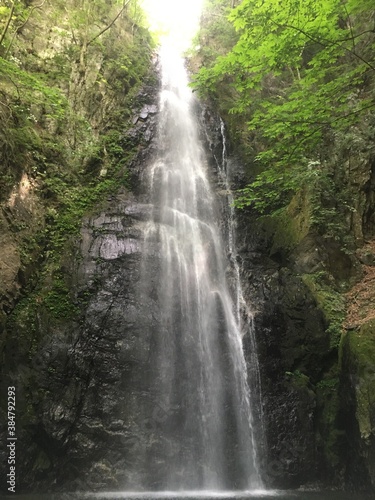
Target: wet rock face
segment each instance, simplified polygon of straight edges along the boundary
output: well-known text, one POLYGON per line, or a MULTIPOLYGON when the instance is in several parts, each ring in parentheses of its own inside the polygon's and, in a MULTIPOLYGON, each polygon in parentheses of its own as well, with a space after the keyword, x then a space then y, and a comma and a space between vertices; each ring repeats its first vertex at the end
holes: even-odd
MULTIPOLYGON (((319 458, 317 454, 316 431, 317 407, 316 396, 309 381, 319 380, 321 374, 330 362, 331 350, 329 344, 329 337, 325 332, 326 327, 322 313, 318 310, 310 293, 300 278, 296 277, 290 269, 284 268, 278 263, 267 256, 267 247, 261 247, 261 241, 256 234, 249 232, 247 216, 240 216, 237 235, 240 252, 243 285, 245 295, 254 312, 254 324, 257 341, 261 380, 263 420, 265 435, 261 457, 266 483, 273 487, 292 488, 318 480, 319 458)), ((250 360, 250 346, 245 337, 243 344, 250 360)))
MULTIPOLYGON (((82 222, 81 236, 72 255, 63 256, 60 272, 70 284, 74 303, 79 312, 75 319, 56 319, 43 307, 35 311, 35 324, 19 322, 8 326, 5 372, 7 376, 0 386, 17 385, 17 435, 19 440, 17 466, 18 492, 78 490, 118 489, 134 480, 132 470, 137 468, 135 451, 147 422, 135 422, 131 416, 138 413, 133 407, 135 400, 141 398, 147 381, 150 324, 155 320, 156 310, 152 300, 146 306, 147 314, 139 322, 138 313, 139 306, 138 287, 141 266, 144 226, 150 215, 150 207, 144 200, 142 177, 155 148, 156 118, 158 89, 156 85, 143 89, 139 97, 142 109, 136 112, 132 129, 126 131, 122 139, 125 145, 139 144, 139 154, 130 167, 131 181, 137 188, 137 194, 123 190, 108 197, 106 209, 82 222), (29 339, 32 326, 38 345, 28 345, 23 339, 29 339), (147 116, 141 116, 147 107, 147 116)), ((1 474, 6 478, 5 455, 1 451, 1 474)), ((155 275, 158 271, 157 245, 153 254, 155 275)))
MULTIPOLYGON (((142 227, 147 209, 132 196, 118 194, 104 212, 84 222, 79 253, 82 257, 73 262, 70 269, 77 301, 86 298, 86 304, 79 320, 72 324, 64 324, 52 331, 45 317, 42 327, 45 336, 33 361, 34 382, 39 392, 31 392, 34 415, 28 427, 22 429, 20 437, 25 447, 25 463, 20 459, 20 489, 31 490, 119 489, 135 480, 132 475, 137 466, 134 456, 134 449, 139 443, 145 422, 135 422, 131 416, 137 414, 133 406, 146 390, 151 326, 158 311, 152 299, 147 308, 149 314, 140 321, 138 315, 139 304, 138 289, 142 256, 142 227)), ((158 262, 156 257, 154 271, 158 273, 158 262)))
POLYGON ((266 445, 263 458, 263 468, 268 483, 274 487, 293 488, 319 479, 318 470, 319 458, 317 457, 316 430, 317 407, 316 396, 310 384, 310 380, 317 380, 329 360, 329 339, 326 333, 322 314, 316 307, 308 291, 300 280, 294 277, 291 272, 285 269, 268 269, 262 267, 252 267, 251 285, 248 290, 248 296, 257 310, 254 322, 257 339, 260 364, 262 388, 262 400, 266 445))
MULTIPOLYGON (((142 229, 143 205, 138 208, 135 199, 122 200, 116 198, 106 212, 86 222, 83 232, 81 251, 83 259, 76 270, 76 287, 78 295, 92 289, 82 323, 79 328, 75 328, 69 349, 67 363, 62 374, 56 366, 57 377, 64 383, 46 403, 43 422, 47 432, 61 442, 64 434, 63 446, 66 451, 66 459, 61 468, 61 481, 66 489, 66 473, 74 467, 79 474, 74 474, 73 488, 79 486, 79 477, 84 477, 84 488, 120 488, 129 470, 127 451, 134 447, 139 437, 135 431, 134 422, 129 421, 129 411, 135 391, 142 392, 142 379, 134 380, 141 366, 147 370, 146 364, 149 339, 144 338, 144 332, 137 318, 137 287, 141 265, 142 229), (132 215, 127 214, 128 208, 132 215)), ((152 304, 148 310, 152 316, 152 304)))
POLYGON ((342 425, 347 436, 347 440, 349 469, 352 473, 351 481, 356 487, 370 484, 375 488, 375 441, 374 420, 375 404, 373 396, 375 387, 374 357, 375 353, 375 319, 371 317, 362 320, 362 324, 347 330, 342 341, 342 362, 343 370, 341 396, 344 403, 342 407, 342 425))

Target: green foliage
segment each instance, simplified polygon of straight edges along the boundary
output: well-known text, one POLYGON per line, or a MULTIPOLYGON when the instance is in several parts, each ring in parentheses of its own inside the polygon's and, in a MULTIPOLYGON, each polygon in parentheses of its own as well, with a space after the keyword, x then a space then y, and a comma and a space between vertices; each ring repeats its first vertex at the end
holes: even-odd
MULTIPOLYGON (((215 60, 210 53, 202 58, 200 71, 194 76, 193 88, 206 97, 216 100, 220 109, 238 116, 237 122, 246 123, 247 135, 257 142, 251 165, 251 183, 241 191, 236 202, 237 207, 253 206, 260 214, 273 212, 288 204, 295 193, 303 186, 327 186, 330 175, 333 184, 337 181, 328 168, 323 152, 328 137, 333 143, 337 134, 345 134, 375 107, 375 101, 371 86, 371 77, 375 69, 374 52, 375 38, 370 19, 374 13, 374 5, 367 1, 313 0, 288 0, 284 2, 277 0, 243 0, 238 7, 229 12, 228 19, 236 30, 238 39, 227 51, 215 50, 216 42, 207 41, 210 50, 217 53, 215 60)), ((344 199, 336 199, 336 207, 326 206, 318 201, 318 196, 312 223, 323 226, 328 219, 328 233, 337 237, 333 210, 339 208, 339 217, 351 211, 350 204, 344 199)), ((339 188, 330 186, 330 193, 336 195, 339 188)), ((204 35, 209 26, 200 30, 204 35)), ((216 2, 210 1, 212 8, 216 2)))
MULTIPOLYGON (((103 28, 110 25, 122 9, 123 5, 130 2, 128 2, 121 0, 116 0, 109 2, 102 0, 72 0, 70 7, 70 14, 66 22, 67 27, 75 32, 75 39, 81 38, 81 40, 86 39, 87 42, 93 39, 101 32, 103 28)), ((66 2, 61 2, 61 7, 66 6, 66 2)), ((137 0, 131 0, 132 3, 137 3, 137 0)))
MULTIPOLYGON (((0 58, 0 150, 1 172, 0 181, 1 193, 5 198, 20 177, 22 168, 38 179, 47 199, 50 195, 56 201, 64 197, 56 191, 77 187, 87 180, 97 179, 102 163, 106 170, 126 164, 126 155, 121 155, 122 148, 115 146, 115 136, 110 140, 105 132, 99 141, 92 130, 92 121, 98 129, 98 118, 106 122, 99 125, 109 131, 115 127, 122 132, 125 119, 130 116, 131 100, 149 68, 151 54, 150 35, 135 23, 142 13, 136 13, 137 0, 131 0, 129 5, 123 10, 125 2, 119 0, 110 4, 105 1, 70 0, 67 2, 58 1, 46 9, 42 27, 53 26, 51 37, 55 49, 44 51, 41 57, 33 50, 23 47, 23 41, 16 38, 8 59, 0 58), (96 62, 93 69, 80 66, 100 55, 101 62, 95 83, 96 62), (77 78, 77 67, 81 72, 93 71, 94 78, 77 78), (93 116, 104 91, 105 95, 99 116, 93 116), (97 37, 90 47, 90 55, 84 46, 103 31, 102 35, 97 37), (77 175, 83 163, 86 175, 77 175), (121 12, 122 20, 117 22, 116 16, 121 12), (65 95, 69 89, 69 102, 65 95)), ((25 12, 22 18, 24 23, 31 11, 27 5, 22 5, 25 12)), ((33 21, 40 30, 38 9, 33 14, 33 21)), ((13 19, 13 33, 21 21, 13 19)), ((4 12, 9 13, 12 2, 8 3, 4 12)), ((17 14, 22 2, 17 2, 17 14)))
POLYGON ((125 51, 122 50, 107 60, 98 78, 110 88, 115 91, 129 92, 133 88, 140 84, 148 71, 151 51, 151 45, 145 45, 140 42, 144 34, 142 29, 135 34, 134 40, 130 41, 125 51))
POLYGON ((21 0, 17 1, 5 0, 5 5, 0 6, 0 55, 3 55, 7 53, 11 45, 14 36, 20 27, 25 24, 33 9, 27 6, 27 2, 21 0))
MULTIPOLYGON (((317 177, 316 182, 310 185, 310 196, 311 204, 310 219, 311 227, 319 234, 325 238, 337 241, 340 245, 341 249, 346 253, 350 253, 354 246, 354 240, 353 236, 348 230, 347 219, 355 210, 353 206, 353 196, 348 186, 341 182, 335 180, 334 173, 330 172, 328 168, 320 168, 319 176, 317 177)), ((338 165, 336 174, 341 170, 338 165)))
POLYGON ((303 378, 306 376, 299 370, 294 370, 293 372, 287 371, 285 373, 286 376, 289 377, 303 378))
POLYGON ((251 204, 261 214, 265 214, 272 213, 276 215, 279 208, 285 206, 290 200, 293 193, 305 183, 318 181, 319 173, 313 166, 307 169, 302 167, 302 165, 298 165, 293 169, 286 167, 282 164, 277 163, 266 170, 262 171, 251 184, 238 191, 238 196, 235 201, 236 208, 243 208, 251 204))
POLYGON ((339 383, 339 380, 337 376, 334 376, 336 377, 324 379, 320 381, 316 384, 316 387, 323 390, 336 391, 338 387, 339 383))
POLYGON ((310 378, 299 370, 297 369, 292 372, 288 371, 285 372, 286 380, 292 384, 296 389, 301 389, 305 390, 305 389, 310 387, 310 378))
POLYGON ((51 87, 44 82, 42 78, 21 69, 16 63, 0 58, 0 149, 1 175, 0 179, 1 195, 6 197, 12 187, 19 179, 22 169, 27 170, 38 164, 33 159, 33 155, 37 155, 45 148, 43 139, 47 137, 45 132, 42 140, 39 121, 34 113, 43 109, 43 122, 53 123, 56 131, 64 124, 66 118, 67 100, 57 88, 51 87))
POLYGON ((201 17, 201 28, 197 34, 193 41, 193 45, 200 59, 207 65, 212 65, 215 61, 218 55, 224 55, 238 41, 238 36, 232 24, 228 21, 227 14, 230 12, 228 0, 210 0, 204 7, 201 17))
POLYGON ((16 121, 27 124, 34 123, 36 119, 31 110, 32 107, 42 107, 46 116, 59 122, 64 119, 68 103, 67 99, 58 88, 49 86, 41 76, 33 74, 20 68, 16 62, 7 61, 0 57, 0 84, 7 90, 8 96, 12 96, 15 102, 12 106, 12 111, 15 115, 16 121))
MULTIPOLYGON (((131 115, 132 100, 149 70, 152 47, 150 35, 141 25, 142 17, 137 0, 131 0, 127 8, 123 0, 111 2, 104 0, 58 0, 47 3, 42 23, 38 11, 33 14, 35 32, 25 41, 38 40, 31 50, 16 28, 26 21, 31 9, 19 1, 16 6, 24 9, 24 16, 12 19, 3 47, 4 58, 0 58, 0 180, 1 194, 6 197, 25 171, 32 180, 41 206, 45 205, 45 226, 40 225, 27 232, 21 223, 15 223, 12 228, 19 241, 22 264, 27 270, 38 266, 42 259, 44 271, 40 274, 40 281, 26 299, 21 300, 14 316, 19 327, 25 316, 25 324, 35 325, 29 335, 33 336, 38 311, 48 311, 49 317, 55 319, 73 317, 77 311, 69 293, 69 286, 60 271, 62 256, 79 232, 83 216, 95 209, 121 187, 129 187, 127 166, 138 149, 130 142, 121 141, 131 115), (49 44, 44 44, 37 38, 51 27, 49 44)), ((11 2, 6 2, 7 9, 0 10, 0 35, 3 17, 9 13, 11 2)))
POLYGON ((2 82, 10 88, 20 101, 26 101, 31 98, 39 98, 41 103, 46 105, 52 109, 55 108, 57 112, 62 113, 66 107, 67 101, 58 89, 53 87, 52 88, 43 81, 41 76, 37 77, 36 75, 23 70, 18 66, 17 61, 8 61, 0 57, 0 73, 2 82))
POLYGON ((69 319, 73 317, 79 312, 77 306, 73 305, 71 294, 65 281, 61 275, 58 275, 54 277, 52 289, 42 292, 42 295, 38 295, 38 299, 44 308, 46 308, 53 318, 60 320, 69 319))

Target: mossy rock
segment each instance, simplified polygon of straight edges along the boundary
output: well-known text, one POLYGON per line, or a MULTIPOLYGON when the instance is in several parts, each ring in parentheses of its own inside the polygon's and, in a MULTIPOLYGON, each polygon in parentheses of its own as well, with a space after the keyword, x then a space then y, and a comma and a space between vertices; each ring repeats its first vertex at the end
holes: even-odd
POLYGON ((43 472, 47 470, 51 467, 51 462, 50 460, 44 451, 40 451, 34 464, 33 468, 34 470, 39 472, 43 472))
POLYGON ((293 248, 298 245, 309 232, 310 228, 310 219, 311 205, 308 190, 304 189, 294 195, 286 209, 281 211, 275 218, 276 224, 276 231, 274 236, 273 251, 277 251, 279 247, 288 249, 293 248))
POLYGON ((295 389, 302 389, 300 390, 308 389, 310 385, 310 378, 298 370, 293 371, 295 372, 285 372, 287 384, 292 386, 295 389))
POLYGON ((366 440, 375 435, 375 422, 374 418, 375 412, 375 320, 374 318, 361 326, 359 330, 351 331, 346 334, 346 341, 349 349, 351 377, 355 385, 356 407, 356 418, 358 422, 360 434, 362 439, 366 440))
POLYGON ((343 431, 338 429, 338 416, 340 401, 338 392, 339 384, 339 379, 336 373, 330 373, 327 377, 320 381, 316 386, 318 425, 317 443, 322 450, 325 461, 325 467, 340 467, 340 448, 343 437, 343 431))
POLYGON ((345 318, 345 299, 343 294, 336 290, 332 277, 326 273, 322 272, 311 274, 304 274, 302 277, 303 282, 310 290, 316 302, 318 307, 323 313, 327 328, 326 332, 330 337, 330 344, 332 348, 337 348, 340 342, 341 336, 343 332, 343 322, 345 318))

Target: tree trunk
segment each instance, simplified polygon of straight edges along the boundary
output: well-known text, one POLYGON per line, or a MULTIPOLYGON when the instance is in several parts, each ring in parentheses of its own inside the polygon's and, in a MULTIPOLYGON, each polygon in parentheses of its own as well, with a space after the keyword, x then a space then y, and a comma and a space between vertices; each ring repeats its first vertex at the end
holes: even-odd
POLYGON ((0 37, 0 47, 2 45, 9 28, 11 22, 15 7, 15 3, 13 2, 12 1, 12 6, 7 20, 4 28, 2 33, 0 37))

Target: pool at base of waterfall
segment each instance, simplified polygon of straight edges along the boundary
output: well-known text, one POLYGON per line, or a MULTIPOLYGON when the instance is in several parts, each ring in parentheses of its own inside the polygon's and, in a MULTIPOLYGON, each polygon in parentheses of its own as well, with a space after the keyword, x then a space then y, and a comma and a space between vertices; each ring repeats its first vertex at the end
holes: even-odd
MULTIPOLYGON (((302 490, 293 490, 289 491, 281 490, 252 490, 250 491, 187 491, 131 492, 127 491, 121 492, 106 492, 96 493, 88 492, 53 494, 35 494, 17 495, 17 500, 128 500, 215 500, 265 500, 269 499, 282 500, 364 500, 373 498, 373 494, 355 493, 347 493, 338 491, 302 490)), ((14 496, 8 496, 4 499, 14 498, 14 496)))

